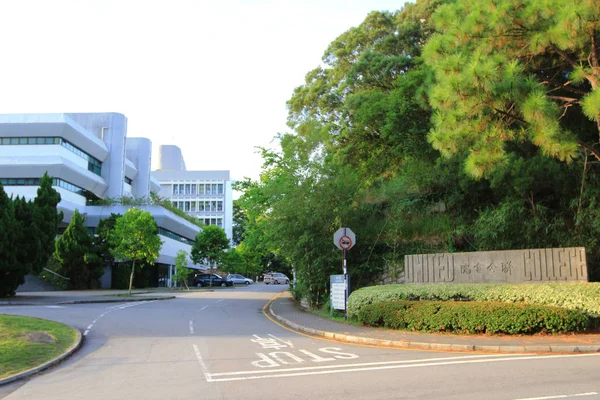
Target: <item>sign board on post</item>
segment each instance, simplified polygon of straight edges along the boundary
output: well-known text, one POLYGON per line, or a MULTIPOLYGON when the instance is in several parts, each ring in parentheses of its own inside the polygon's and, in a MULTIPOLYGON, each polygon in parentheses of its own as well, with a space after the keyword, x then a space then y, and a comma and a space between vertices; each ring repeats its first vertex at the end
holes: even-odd
POLYGON ((330 308, 338 310, 345 310, 345 290, 344 275, 330 275, 330 308))
POLYGON ((349 228, 339 228, 335 233, 333 239, 335 245, 341 250, 348 250, 352 248, 356 242, 356 237, 353 231, 349 228))
MULTIPOLYGON (((354 233, 350 228, 345 227, 337 230, 334 234, 333 240, 335 245, 341 250, 343 251, 343 289, 344 293, 343 298, 344 302, 343 306, 344 314, 344 319, 347 319, 347 302, 349 294, 349 278, 347 272, 346 255, 346 251, 351 249, 356 242, 356 237, 354 233)), ((330 280, 333 289, 334 282, 330 280)), ((332 306, 333 308, 333 297, 331 298, 332 306)))

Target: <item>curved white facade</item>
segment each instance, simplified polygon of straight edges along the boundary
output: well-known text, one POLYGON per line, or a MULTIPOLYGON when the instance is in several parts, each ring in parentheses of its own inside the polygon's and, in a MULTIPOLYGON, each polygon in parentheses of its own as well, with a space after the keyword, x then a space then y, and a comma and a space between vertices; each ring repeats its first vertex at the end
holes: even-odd
MULTIPOLYGON (((0 115, 0 180, 9 196, 22 196, 28 199, 35 198, 40 178, 47 172, 55 179, 55 189, 62 195, 59 207, 64 213, 63 225, 67 226, 75 209, 86 215, 86 224, 90 227, 96 227, 100 219, 108 217, 112 213, 123 214, 129 207, 92 205, 93 200, 124 197, 149 198, 151 192, 158 193, 161 184, 151 176, 152 142, 145 138, 127 138, 127 117, 117 113, 81 113, 77 114, 34 114, 0 115)), ((178 250, 191 251, 191 243, 201 228, 159 206, 142 207, 152 213, 159 227, 163 246, 157 262, 172 265, 178 250)))

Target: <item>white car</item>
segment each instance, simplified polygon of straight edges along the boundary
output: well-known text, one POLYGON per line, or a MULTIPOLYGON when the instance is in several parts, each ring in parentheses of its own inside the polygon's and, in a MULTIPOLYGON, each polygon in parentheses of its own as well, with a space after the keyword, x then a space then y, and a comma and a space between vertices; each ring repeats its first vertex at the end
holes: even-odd
POLYGON ((274 284, 289 284, 289 278, 285 275, 284 274, 275 272, 275 273, 264 274, 264 283, 267 284, 273 283, 274 284))
POLYGON ((243 275, 237 274, 228 274, 227 279, 232 281, 235 284, 243 284, 248 285, 254 282, 253 281, 253 280, 249 278, 244 277, 243 275))

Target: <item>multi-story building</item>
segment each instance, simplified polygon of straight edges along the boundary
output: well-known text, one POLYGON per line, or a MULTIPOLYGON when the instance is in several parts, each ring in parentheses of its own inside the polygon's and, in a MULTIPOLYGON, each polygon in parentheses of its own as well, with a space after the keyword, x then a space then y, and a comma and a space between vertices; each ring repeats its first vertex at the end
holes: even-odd
POLYGON ((158 170, 152 172, 152 176, 159 182, 160 186, 159 196, 170 199, 175 207, 198 219, 205 225, 216 225, 224 229, 228 238, 232 239, 232 216, 233 212, 232 189, 229 171, 187 171, 180 147, 169 145, 159 146, 158 170))
MULTIPOLYGON (((117 113, 77 113, 73 114, 34 114, 0 115, 0 181, 8 195, 22 196, 28 199, 35 198, 41 177, 47 172, 54 180, 54 187, 60 194, 62 199, 58 206, 64 213, 63 228, 68 225, 75 209, 86 216, 86 223, 91 230, 95 227, 100 219, 108 217, 112 213, 123 214, 128 207, 115 205, 111 206, 94 205, 95 200, 126 197, 148 198, 151 192, 158 192, 161 188, 159 182, 151 176, 151 141, 145 138, 127 138, 127 117, 117 113)), ((156 270, 152 275, 156 282, 170 282, 177 250, 189 251, 196 234, 202 229, 161 206, 139 206, 152 213, 158 225, 163 245, 156 263, 156 270)), ((110 287, 110 273, 106 273, 102 281, 103 287, 110 287)))

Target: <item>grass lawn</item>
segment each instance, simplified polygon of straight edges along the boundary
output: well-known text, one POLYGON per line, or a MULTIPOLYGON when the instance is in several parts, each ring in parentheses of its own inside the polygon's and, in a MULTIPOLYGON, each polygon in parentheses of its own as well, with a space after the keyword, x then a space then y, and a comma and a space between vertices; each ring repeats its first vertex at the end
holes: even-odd
POLYGON ((77 335, 74 329, 64 324, 36 318, 0 314, 0 379, 7 377, 40 365, 60 355, 75 342, 77 335))

